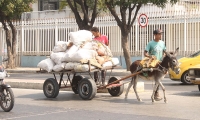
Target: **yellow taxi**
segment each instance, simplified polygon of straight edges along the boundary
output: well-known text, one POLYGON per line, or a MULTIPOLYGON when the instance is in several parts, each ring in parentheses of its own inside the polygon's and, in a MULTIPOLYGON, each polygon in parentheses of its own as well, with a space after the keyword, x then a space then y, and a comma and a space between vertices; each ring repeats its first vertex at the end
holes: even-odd
POLYGON ((191 84, 193 83, 189 80, 191 79, 188 79, 188 73, 189 73, 188 69, 193 66, 200 64, 200 50, 194 53, 189 56, 181 58, 178 60, 180 64, 180 72, 179 74, 175 74, 172 70, 169 70, 169 75, 170 79, 176 81, 180 81, 185 84, 191 84))
POLYGON ((197 65, 196 65, 192 67, 190 67, 188 71, 189 71, 189 76, 186 78, 190 79, 191 83, 196 84, 194 85, 198 85, 199 92, 200 90, 200 64, 199 64, 197 65))

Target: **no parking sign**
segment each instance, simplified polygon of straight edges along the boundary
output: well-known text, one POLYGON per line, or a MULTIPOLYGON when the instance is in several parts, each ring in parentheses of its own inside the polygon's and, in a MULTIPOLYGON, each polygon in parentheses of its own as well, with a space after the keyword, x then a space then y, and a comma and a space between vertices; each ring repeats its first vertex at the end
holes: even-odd
POLYGON ((139 25, 142 27, 146 27, 148 23, 148 18, 146 14, 141 14, 138 19, 139 25))

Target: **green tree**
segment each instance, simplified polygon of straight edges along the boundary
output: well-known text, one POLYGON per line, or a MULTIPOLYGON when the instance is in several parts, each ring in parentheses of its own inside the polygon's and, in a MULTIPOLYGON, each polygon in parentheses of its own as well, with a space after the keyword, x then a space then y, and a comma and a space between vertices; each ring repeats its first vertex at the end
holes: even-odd
MULTIPOLYGON (((84 29, 89 30, 93 25, 98 14, 103 11, 106 11, 105 1, 103 0, 66 0, 66 3, 63 3, 61 4, 62 8, 64 4, 65 4, 70 7, 72 11, 74 14, 76 21, 76 22, 78 25, 79 29, 84 29)), ((63 0, 61 1, 63 2, 63 0)))
POLYGON ((130 51, 128 46, 128 36, 130 32, 137 15, 141 7, 147 4, 147 3, 151 3, 159 7, 165 7, 165 6, 169 1, 172 5, 173 4, 179 1, 177 0, 141 0, 105 0, 105 3, 108 8, 110 12, 114 17, 121 31, 122 39, 122 46, 125 59, 126 62, 127 70, 129 70, 129 66, 131 65, 130 51), (116 7, 119 7, 120 11, 120 16, 118 15, 116 11, 116 7))
POLYGON ((2 24, 5 31, 6 37, 7 50, 8 58, 8 63, 6 67, 9 68, 15 68, 16 49, 16 42, 17 44, 16 37, 16 29, 12 22, 12 21, 16 21, 20 19, 22 13, 24 12, 31 11, 31 3, 35 2, 33 1, 35 0, 0 0, 0 21, 2 24))

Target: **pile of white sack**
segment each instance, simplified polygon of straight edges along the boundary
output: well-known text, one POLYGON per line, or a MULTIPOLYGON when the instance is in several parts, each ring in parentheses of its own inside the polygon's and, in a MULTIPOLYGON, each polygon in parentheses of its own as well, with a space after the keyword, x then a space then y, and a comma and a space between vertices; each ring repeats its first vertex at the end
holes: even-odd
MULTIPOLYGON (((56 72, 58 72, 64 70, 73 70, 76 72, 84 72, 89 70, 89 66, 90 65, 81 63, 82 60, 92 60, 98 62, 96 63, 103 67, 113 66, 119 64, 119 62, 118 58, 113 58, 110 49, 105 45, 97 41, 92 39, 92 34, 90 31, 84 30, 80 30, 76 32, 71 32, 69 33, 70 39, 71 40, 67 42, 63 41, 58 41, 54 47, 51 53, 50 58, 45 59, 38 63, 37 67, 47 71, 48 72, 52 72, 52 70, 56 72)), ((91 64, 91 69, 94 69, 98 66, 92 65, 91 64)))

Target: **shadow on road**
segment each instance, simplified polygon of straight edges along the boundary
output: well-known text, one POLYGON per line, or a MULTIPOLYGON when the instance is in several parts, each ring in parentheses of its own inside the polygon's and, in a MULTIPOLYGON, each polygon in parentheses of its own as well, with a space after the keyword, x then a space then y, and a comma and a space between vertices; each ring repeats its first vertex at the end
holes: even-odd
POLYGON ((27 95, 18 96, 15 98, 26 98, 40 101, 40 100, 55 101, 69 101, 73 100, 76 101, 80 101, 82 100, 79 96, 78 94, 74 94, 73 92, 67 92, 61 91, 56 98, 48 98, 42 93, 29 94, 27 95))
POLYGON ((187 92, 180 92, 172 94, 173 95, 186 96, 196 97, 200 97, 200 92, 198 91, 189 91, 187 92))

